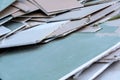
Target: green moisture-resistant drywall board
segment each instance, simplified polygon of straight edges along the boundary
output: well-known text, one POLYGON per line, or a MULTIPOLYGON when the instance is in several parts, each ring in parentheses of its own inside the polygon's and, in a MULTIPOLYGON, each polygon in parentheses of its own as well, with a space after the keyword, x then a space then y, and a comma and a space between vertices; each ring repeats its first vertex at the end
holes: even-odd
POLYGON ((0 0, 0 12, 6 8, 14 2, 16 1, 14 0, 0 0))
MULTIPOLYGON (((104 28, 102 30, 96 33, 83 33, 77 32, 70 35, 62 39, 53 41, 49 43, 42 45, 38 44, 40 45, 29 46, 17 48, 13 48, 3 53, 1 53, 0 58, 0 78, 3 80, 57 80, 84 64, 90 60, 101 54, 103 52, 110 48, 116 44, 120 41, 120 37, 118 36, 111 36, 107 35, 101 36, 97 34, 110 33, 114 33, 117 28, 118 27, 109 27, 104 25, 100 25, 104 28)), ((39 36, 38 34, 37 36, 39 36)))

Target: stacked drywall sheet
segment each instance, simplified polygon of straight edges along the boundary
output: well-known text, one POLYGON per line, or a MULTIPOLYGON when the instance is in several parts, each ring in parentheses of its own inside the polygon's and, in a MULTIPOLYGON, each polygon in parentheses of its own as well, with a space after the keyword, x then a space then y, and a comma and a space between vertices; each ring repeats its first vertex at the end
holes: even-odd
MULTIPOLYGON (((118 0, 101 2, 98 4, 93 4, 86 6, 88 2, 87 0, 83 0, 79 1, 75 0, 51 0, 53 1, 45 0, 14 0, 8 1, 4 0, 4 1, 1 0, 0 13, 0 67, 0 79, 7 80, 42 80, 64 80, 74 75, 81 70, 94 62, 98 60, 102 57, 108 54, 115 49, 119 47, 119 42, 120 38, 119 31, 120 30, 118 25, 120 20, 111 21, 107 22, 105 21, 116 19, 116 16, 119 16, 120 10, 120 3, 118 0), (109 25, 111 25, 114 23, 114 27, 109 25)), ((93 2, 95 1, 90 1, 93 2)))
MULTIPOLYGON (((119 68, 120 64, 119 66, 120 54, 120 48, 118 47, 119 48, 114 48, 113 51, 99 60, 94 62, 93 64, 89 65, 90 66, 83 69, 78 72, 73 76, 68 79, 69 80, 69 79, 72 80, 103 80, 112 79, 117 80, 119 77, 119 72, 120 72, 119 68), (115 74, 112 74, 113 73, 115 74)), ((108 21, 103 24, 100 25, 103 26, 109 27, 109 29, 112 28, 114 29, 108 30, 110 33, 111 34, 106 33, 101 36, 105 35, 104 36, 106 35, 111 36, 119 36, 120 38, 120 28, 119 23, 120 25, 119 21, 120 21, 119 19, 115 19, 117 20, 108 21), (111 31, 113 30, 115 30, 115 33, 115 34, 111 31), (118 28, 116 31, 115 28, 115 27, 119 27, 118 28)), ((99 35, 100 37, 100 34, 99 35)))
MULTIPOLYGON (((37 1, 31 0, 16 0, 18 1, 13 0, 7 1, 9 0, 4 0, 0 1, 1 6, 0 7, 0 25, 3 26, 3 25, 12 21, 16 22, 14 23, 18 22, 25 24, 24 28, 26 26, 28 27, 26 28, 31 27, 43 24, 47 22, 49 18, 50 19, 52 17, 53 17, 58 14, 68 11, 79 8, 83 7, 82 6, 78 1, 74 0, 68 1, 70 0, 64 0, 68 3, 66 4, 68 5, 62 6, 64 5, 63 2, 64 1, 54 0, 56 1, 51 1, 49 6, 46 6, 49 4, 49 0, 43 1, 43 4, 42 1, 40 0, 35 0, 37 1), (40 8, 41 5, 42 5, 43 8, 40 8), (49 10, 50 10, 50 12, 51 14, 49 14, 49 10), (50 8, 48 7, 53 6, 50 8), (58 4, 60 5, 55 5, 58 4), (45 8, 44 10, 42 9, 45 8), (41 2, 42 4, 40 4, 41 2), (47 10, 48 12, 46 12, 47 10)), ((1 36, 5 34, 6 34, 7 30, 5 33, 2 33, 0 35, 1 36)))
MULTIPOLYGON (((15 23, 16 26, 18 23, 23 25, 18 27, 17 27, 13 30, 7 34, 2 37, 1 38, 0 48, 6 48, 20 46, 26 45, 35 44, 43 42, 47 42, 51 40, 55 39, 59 37, 63 37, 79 29, 87 26, 92 24, 99 23, 103 18, 106 22, 106 20, 119 13, 120 3, 110 2, 111 3, 106 3, 92 6, 88 7, 86 7, 79 9, 64 13, 57 16, 55 16, 46 20, 46 18, 43 18, 44 16, 41 16, 42 18, 38 17, 34 17, 36 15, 36 16, 40 16, 38 15, 32 13, 28 15, 25 15, 21 17, 13 19, 12 20, 8 22, 6 20, 2 19, 2 22, 1 20, 3 26, 10 23, 11 21, 14 22, 11 24, 13 28, 15 23), (39 22, 41 23, 33 23, 29 21, 34 21, 39 22), (15 43, 13 42, 17 40, 19 40, 19 42, 15 43), (31 19, 30 15, 34 16, 31 19), (44 21, 40 21, 41 18, 44 21), (33 35, 29 36, 31 32, 31 34, 33 35), (40 35, 41 36, 36 36, 36 35, 40 35), (33 26, 33 27, 31 26, 32 24, 33 26), (44 34, 44 35, 41 34, 45 33, 44 34), (100 15, 102 16, 99 16, 100 15), (41 32, 42 31, 44 32, 41 32), (33 34, 34 33, 36 34, 33 34), (23 38, 24 37, 26 38, 23 38), (34 38, 35 37, 37 38, 34 38)), ((8 29, 11 27, 7 27, 8 29)), ((100 29, 99 27, 98 31, 100 29)), ((9 18, 11 19, 11 17, 9 18)))
POLYGON ((96 32, 92 33, 94 32, 88 34, 84 32, 79 32, 72 34, 68 36, 63 39, 58 40, 44 45, 36 45, 29 47, 24 47, 11 49, 3 53, 1 57, 0 68, 1 72, 0 73, 1 78, 7 80, 15 79, 20 80, 18 79, 27 80, 34 80, 32 79, 39 80, 39 79, 46 80, 59 80, 59 79, 63 80, 68 73, 70 77, 71 76, 70 72, 75 72, 73 71, 79 67, 83 68, 82 67, 82 65, 88 64, 91 60, 94 62, 95 57, 102 55, 102 56, 107 54, 111 51, 118 47, 118 43, 120 39, 119 36, 115 35, 118 34, 114 31, 118 30, 118 27, 112 27, 104 25, 101 25, 102 29, 100 31, 96 32), (114 48, 110 48, 115 45, 117 45, 114 48))
POLYGON ((109 55, 106 56, 97 61, 88 67, 82 70, 77 73, 72 77, 68 79, 69 80, 69 79, 74 80, 106 80, 111 79, 118 80, 118 79, 120 76, 119 77, 120 69, 119 71, 120 64, 120 60, 119 62, 120 58, 120 48, 118 49, 117 49, 109 54, 109 55))

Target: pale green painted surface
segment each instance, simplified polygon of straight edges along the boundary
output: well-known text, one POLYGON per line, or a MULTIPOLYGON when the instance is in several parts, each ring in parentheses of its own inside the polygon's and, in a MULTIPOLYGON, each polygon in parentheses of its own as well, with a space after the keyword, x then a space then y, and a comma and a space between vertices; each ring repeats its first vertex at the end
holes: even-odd
POLYGON ((11 21, 9 22, 8 22, 2 25, 4 26, 10 29, 10 30, 14 30, 24 25, 23 23, 11 21))
POLYGON ((0 12, 6 8, 14 2, 16 1, 14 0, 0 0, 0 12))
POLYGON ((100 25, 100 26, 105 29, 100 30, 99 33, 114 33, 118 27, 116 26, 108 26, 107 24, 104 23, 100 25))
MULTIPOLYGON (((97 56, 101 53, 103 52, 114 45, 118 42, 120 41, 120 37, 114 36, 108 36, 100 37, 95 34, 97 33, 81 33, 77 32, 68 36, 63 39, 54 41, 44 45, 39 45, 28 47, 24 47, 7 51, 6 53, 1 54, 0 59, 0 77, 4 80, 57 80, 70 72, 75 69, 82 65, 91 59, 97 56)), ((108 33, 112 31, 113 29, 113 27, 106 27, 101 31, 98 33, 108 33)))

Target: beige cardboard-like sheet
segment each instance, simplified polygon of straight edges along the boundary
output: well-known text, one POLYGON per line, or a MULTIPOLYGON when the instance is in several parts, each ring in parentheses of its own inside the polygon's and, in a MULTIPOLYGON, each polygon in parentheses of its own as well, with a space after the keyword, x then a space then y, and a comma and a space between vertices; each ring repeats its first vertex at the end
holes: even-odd
POLYGON ((26 12, 27 13, 35 11, 39 9, 38 7, 37 7, 32 3, 26 0, 24 1, 20 2, 22 1, 18 1, 12 5, 26 12))
POLYGON ((38 5, 40 9, 41 7, 41 10, 47 14, 51 13, 52 12, 56 12, 54 13, 61 11, 69 10, 75 8, 81 7, 82 6, 78 1, 74 0, 63 0, 65 1, 57 0, 51 0, 53 1, 49 0, 34 0, 38 5), (65 3, 67 4, 64 4, 65 3), (56 6, 56 4, 57 4, 57 5, 56 6))
POLYGON ((12 6, 11 6, 7 8, 1 12, 0 13, 0 19, 10 15, 18 11, 19 9, 12 6))

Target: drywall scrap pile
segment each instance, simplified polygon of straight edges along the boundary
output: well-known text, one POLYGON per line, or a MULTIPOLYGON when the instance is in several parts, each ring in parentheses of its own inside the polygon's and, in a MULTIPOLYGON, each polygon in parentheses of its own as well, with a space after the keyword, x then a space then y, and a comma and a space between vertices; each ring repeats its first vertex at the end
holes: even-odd
POLYGON ((120 4, 119 0, 82 0, 26 0, 1 0, 0 3, 0 52, 2 56, 2 61, 0 62, 1 70, 0 74, 0 78, 4 80, 13 80, 13 78, 16 80, 41 80, 39 79, 46 80, 59 80, 57 79, 63 80, 67 79, 90 65, 101 58, 120 47, 120 42, 119 44, 120 36, 120 30, 119 26, 120 22, 120 4), (17 68, 19 61, 22 66, 17 68), (29 65, 29 69, 25 67, 29 65), (16 71, 17 75, 14 75, 16 71), (4 55, 9 53, 9 55, 4 55), (16 68, 14 70, 11 68, 16 68), (29 64, 29 60, 31 61, 29 64))

